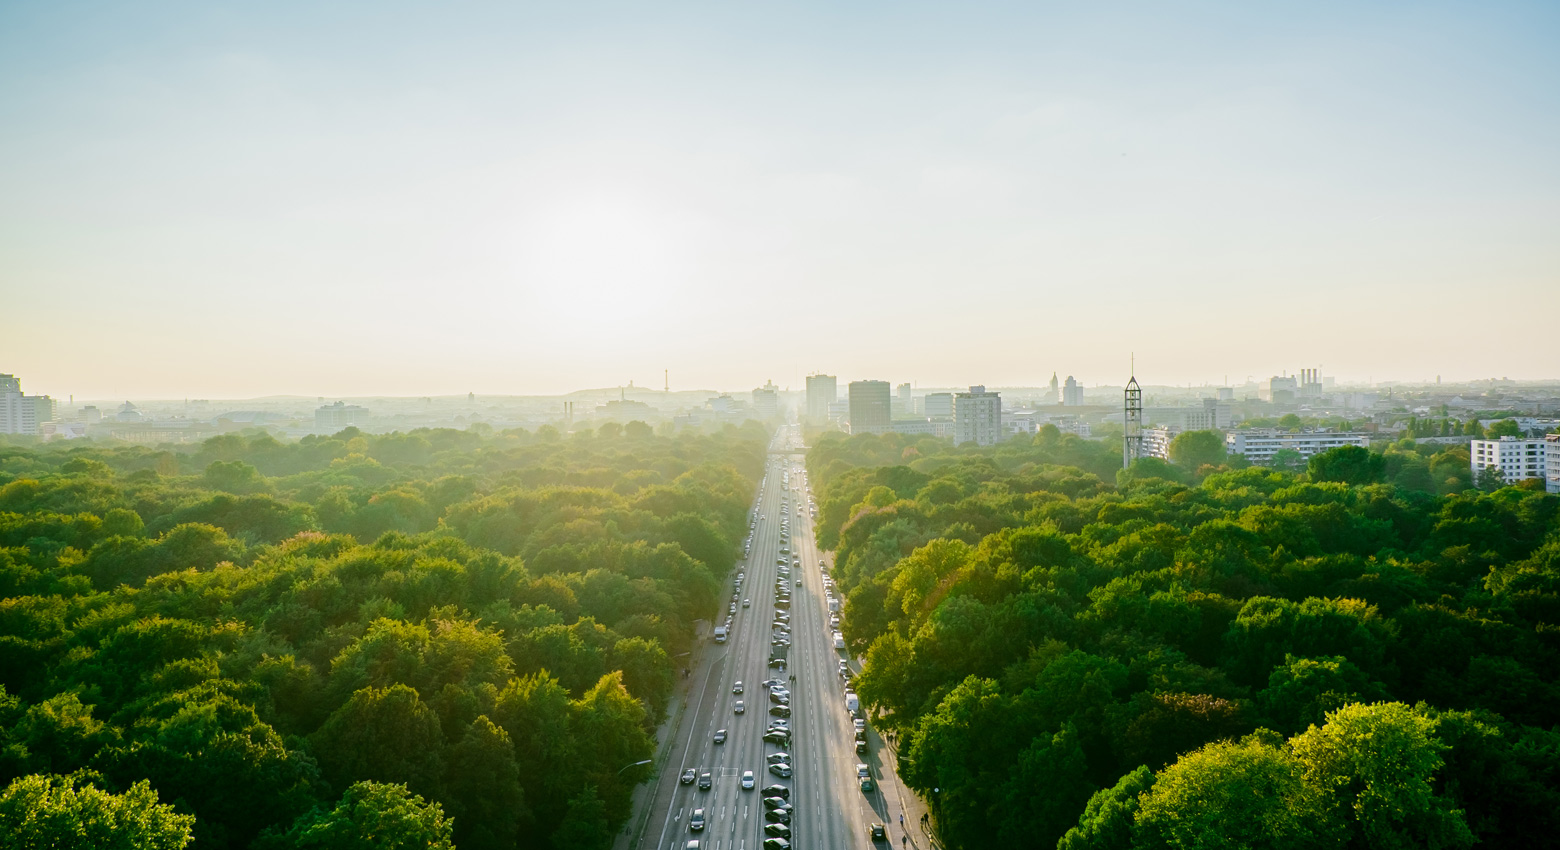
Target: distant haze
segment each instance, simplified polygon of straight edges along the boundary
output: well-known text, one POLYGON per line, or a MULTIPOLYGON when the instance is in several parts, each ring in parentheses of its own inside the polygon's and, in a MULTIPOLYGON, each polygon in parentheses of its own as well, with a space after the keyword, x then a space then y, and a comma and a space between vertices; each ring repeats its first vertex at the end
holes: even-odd
POLYGON ((1157 384, 1236 382, 1311 366, 1348 380, 1560 376, 1560 3, 1158 3, 438 4, 153 2, 0 4, 0 371, 21 374, 29 391, 92 397, 547 393, 616 385, 695 387, 799 386, 808 371, 933 385, 1042 385, 1054 370, 1089 384, 1124 381, 1134 350, 1140 377, 1157 384))

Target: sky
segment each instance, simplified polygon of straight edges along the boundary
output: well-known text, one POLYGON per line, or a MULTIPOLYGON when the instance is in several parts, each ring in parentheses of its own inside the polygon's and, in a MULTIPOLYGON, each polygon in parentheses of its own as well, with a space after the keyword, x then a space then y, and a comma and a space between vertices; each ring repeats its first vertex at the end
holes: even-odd
POLYGON ((1145 384, 1221 384, 1311 367, 1348 381, 1560 377, 1560 3, 1491 2, 849 3, 92 2, 0 0, 0 371, 19 374, 27 391, 89 398, 541 394, 624 384, 745 389, 770 381, 797 389, 810 372, 931 385, 1042 385, 1055 371, 1091 385, 1124 383, 1132 356, 1145 384))

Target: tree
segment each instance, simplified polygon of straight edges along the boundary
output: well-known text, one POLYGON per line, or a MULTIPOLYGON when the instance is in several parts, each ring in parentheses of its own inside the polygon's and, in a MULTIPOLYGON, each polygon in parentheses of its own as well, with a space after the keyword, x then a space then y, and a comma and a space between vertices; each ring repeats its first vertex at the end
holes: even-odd
POLYGON ((1223 464, 1227 458, 1227 453, 1224 434, 1217 430, 1187 431, 1177 435, 1168 446, 1168 454, 1171 461, 1189 471, 1195 473, 1204 466, 1218 466, 1223 464))
POLYGON ((1493 492, 1506 486, 1503 474, 1498 466, 1492 464, 1480 468, 1475 477, 1474 483, 1477 488, 1485 492, 1493 492))
POLYGON ((1385 473, 1385 458, 1359 446, 1342 446, 1311 456, 1307 468, 1311 480, 1318 482, 1337 482, 1352 485, 1363 485, 1381 481, 1385 473))
POLYGON ((359 781, 350 787, 331 811, 317 811, 299 818, 284 836, 262 841, 258 850, 455 850, 452 838, 453 826, 438 804, 411 793, 402 785, 359 781))
POLYGON ((0 795, 0 844, 11 850, 98 850, 105 847, 126 850, 181 850, 191 842, 195 816, 176 813, 172 806, 159 803, 158 795, 145 780, 134 783, 121 795, 108 793, 76 777, 33 775, 13 780, 0 795))
POLYGON ((1475 418, 1468 420, 1463 429, 1463 435, 1467 436, 1471 436, 1477 439, 1483 439, 1486 435, 1485 430, 1481 422, 1475 418))
POLYGON ((605 803, 598 797, 594 786, 588 786, 568 801, 567 811, 561 824, 552 836, 552 846, 558 850, 606 850, 612 843, 612 831, 608 820, 605 803))
POLYGON ((485 716, 478 716, 460 741, 448 750, 448 766, 444 786, 454 824, 455 844, 463 850, 513 850, 520 824, 530 817, 523 800, 512 745, 508 735, 485 716))
POLYGON ((1515 420, 1508 418, 1499 421, 1490 426, 1485 433, 1485 437, 1492 440, 1507 436, 1512 437, 1521 437, 1526 435, 1515 420))
POLYGON ((1283 448, 1278 450, 1270 457, 1268 466, 1273 469, 1284 472, 1297 473, 1305 469, 1306 463, 1304 456, 1294 449, 1283 448))
POLYGON ((1115 787, 1099 790, 1090 798, 1076 826, 1070 829, 1057 844, 1057 850, 1130 850, 1132 843, 1133 822, 1138 811, 1140 798, 1153 787, 1156 775, 1145 766, 1141 766, 1120 778, 1115 787))
POLYGON ((1280 428, 1291 432, 1296 431, 1302 426, 1302 420, 1298 415, 1291 413, 1286 414, 1279 418, 1277 425, 1280 428))
POLYGON ((399 684, 383 690, 370 687, 356 691, 345 704, 334 712, 312 739, 326 777, 339 784, 362 780, 405 784, 410 788, 431 794, 438 789, 442 771, 442 735, 438 718, 411 687, 399 684))
POLYGON ((1443 765, 1444 745, 1433 735, 1435 723, 1400 703, 1352 704, 1329 714, 1323 727, 1313 727, 1290 742, 1290 749, 1303 769, 1307 784, 1325 794, 1329 819, 1345 825, 1353 845, 1380 848, 1453 848, 1470 846, 1475 842, 1461 811, 1436 791, 1435 775, 1443 765))
POLYGON ((1214 743, 1184 757, 1160 774, 1151 789, 1142 794, 1136 822, 1138 848, 1270 848, 1274 849, 1336 847, 1340 831, 1322 793, 1305 783, 1303 763, 1288 752, 1261 737, 1251 736, 1241 741, 1214 743))

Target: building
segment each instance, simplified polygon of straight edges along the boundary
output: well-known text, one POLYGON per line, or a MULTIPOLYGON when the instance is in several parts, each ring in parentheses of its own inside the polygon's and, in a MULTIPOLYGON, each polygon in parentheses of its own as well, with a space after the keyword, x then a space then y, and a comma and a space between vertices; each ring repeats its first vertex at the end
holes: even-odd
POLYGON ((923 399, 923 411, 926 417, 932 419, 952 419, 954 415, 954 398, 953 393, 928 393, 923 399))
POLYGON ((893 433, 916 436, 930 436, 942 438, 953 437, 954 425, 953 420, 947 419, 910 418, 894 420, 892 424, 893 433))
POLYGON ((1299 388, 1297 378, 1290 376, 1272 376, 1269 381, 1268 400, 1274 404, 1294 404, 1298 398, 1299 388))
POLYGON ((911 417, 915 414, 912 385, 908 383, 902 383, 895 388, 895 394, 891 403, 891 414, 894 419, 911 417))
POLYGON ((1160 426, 1143 429, 1140 433, 1141 437, 1140 457, 1153 457, 1169 461, 1168 450, 1169 445, 1183 430, 1177 427, 1160 426))
POLYGON ((870 433, 884 433, 891 430, 891 390, 889 382, 873 380, 853 381, 848 386, 850 434, 870 433))
POLYGON ((837 399, 828 405, 828 410, 827 421, 830 423, 839 423, 848 422, 849 418, 849 403, 848 399, 837 399))
POLYGON ((20 380, 13 375, 0 374, 0 434, 37 435, 44 424, 55 420, 55 401, 48 396, 29 396, 22 393, 20 380))
POLYGON ((777 418, 779 410, 778 403, 778 388, 770 381, 766 381, 766 386, 755 389, 752 394, 754 413, 761 420, 767 421, 777 418))
POLYGON ((1057 375, 1054 371, 1049 383, 1049 396, 1053 403, 1060 403, 1061 398, 1060 393, 1060 386, 1057 375))
POLYGON ((1062 387, 1060 401, 1063 406, 1080 406, 1084 404, 1083 397, 1083 387, 1070 374, 1062 387))
POLYGON ((1253 464, 1267 464, 1278 451, 1287 450, 1296 452, 1303 458, 1343 446, 1357 446, 1369 449, 1369 434, 1351 432, 1309 431, 1297 433, 1272 430, 1247 430, 1230 432, 1226 437, 1226 445, 1230 454, 1240 454, 1253 464))
POLYGON ((956 446, 971 442, 981 446, 992 445, 1003 439, 1000 393, 986 391, 984 386, 976 385, 970 387, 968 392, 954 394, 954 441, 956 446))
POLYGON ((315 433, 333 434, 345 428, 364 425, 367 421, 369 413, 367 409, 356 405, 349 405, 339 401, 331 405, 325 405, 318 408, 315 414, 315 433))
POLYGON ((1152 408, 1145 411, 1144 416, 1146 422, 1150 424, 1175 428, 1181 430, 1228 430, 1233 424, 1233 408, 1231 404, 1213 399, 1203 399, 1201 405, 1192 407, 1152 408))
POLYGON ((1546 492, 1560 494, 1560 433, 1546 435, 1546 492))
POLYGON ((95 425, 102 423, 102 411, 94 405, 87 405, 81 409, 81 421, 89 425, 95 425))
POLYGON ((1547 458, 1549 441, 1545 439, 1533 439, 1507 436, 1494 440, 1472 440, 1470 444, 1470 467, 1476 478, 1484 468, 1491 467, 1498 469, 1505 484, 1509 485, 1528 479, 1545 480, 1547 489, 1549 466, 1547 458))
POLYGON ((809 424, 822 425, 831 420, 829 406, 838 399, 837 380, 835 376, 818 374, 806 377, 806 417, 809 424))

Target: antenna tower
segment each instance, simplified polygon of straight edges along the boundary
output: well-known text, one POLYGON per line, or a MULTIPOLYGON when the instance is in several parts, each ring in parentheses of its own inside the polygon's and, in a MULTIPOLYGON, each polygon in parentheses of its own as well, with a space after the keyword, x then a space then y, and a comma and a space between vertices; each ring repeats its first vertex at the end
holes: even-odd
POLYGON ((1135 378, 1135 354, 1132 363, 1132 374, 1124 392, 1124 427, 1123 468, 1129 468, 1133 461, 1142 456, 1143 446, 1142 421, 1143 417, 1142 394, 1141 388, 1135 378))

